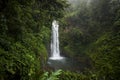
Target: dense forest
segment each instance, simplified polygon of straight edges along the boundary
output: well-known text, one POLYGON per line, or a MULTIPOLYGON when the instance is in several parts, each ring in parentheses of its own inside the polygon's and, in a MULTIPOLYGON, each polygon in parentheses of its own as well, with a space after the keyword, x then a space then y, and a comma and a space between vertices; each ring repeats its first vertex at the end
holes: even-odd
POLYGON ((119 80, 120 68, 120 0, 0 0, 0 80, 119 80), (79 73, 77 72, 67 71, 61 70, 53 71, 46 67, 47 62, 49 55, 51 35, 51 26, 53 20, 59 21, 60 27, 59 34, 60 32, 60 46, 61 54, 83 63, 90 62, 90 68, 87 68, 83 71, 79 73))

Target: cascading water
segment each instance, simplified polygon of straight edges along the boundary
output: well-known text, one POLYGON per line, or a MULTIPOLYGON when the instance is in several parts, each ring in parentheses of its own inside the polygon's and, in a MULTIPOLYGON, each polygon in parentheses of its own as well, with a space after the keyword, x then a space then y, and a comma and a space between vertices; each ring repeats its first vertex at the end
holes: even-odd
POLYGON ((61 57, 60 55, 59 46, 59 34, 58 30, 59 28, 58 21, 54 20, 52 23, 52 29, 51 44, 51 56, 48 60, 48 67, 53 68, 51 69, 58 70, 59 69, 73 71, 77 72, 84 69, 83 68, 82 66, 84 65, 81 65, 83 63, 80 63, 80 65, 78 63, 80 62, 77 62, 77 61, 70 58, 65 57, 61 57))
POLYGON ((50 59, 57 60, 62 59, 64 58, 60 56, 59 43, 59 31, 58 33, 59 26, 57 21, 55 19, 52 23, 52 30, 51 43, 51 55, 50 59))

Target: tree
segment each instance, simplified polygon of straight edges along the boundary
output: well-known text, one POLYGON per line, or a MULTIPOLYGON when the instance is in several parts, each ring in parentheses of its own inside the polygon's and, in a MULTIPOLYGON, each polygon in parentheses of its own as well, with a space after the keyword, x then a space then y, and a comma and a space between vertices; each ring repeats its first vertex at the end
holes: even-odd
POLYGON ((40 75, 41 75, 42 69, 42 68, 45 64, 48 56, 46 46, 46 42, 49 42, 50 37, 50 29, 51 23, 53 19, 57 19, 63 17, 63 12, 67 5, 67 1, 65 0, 41 0, 11 0, 1 0, 0 3, 0 66, 0 79, 3 80, 9 79, 10 80, 32 80, 33 78, 37 80, 38 80, 40 75))

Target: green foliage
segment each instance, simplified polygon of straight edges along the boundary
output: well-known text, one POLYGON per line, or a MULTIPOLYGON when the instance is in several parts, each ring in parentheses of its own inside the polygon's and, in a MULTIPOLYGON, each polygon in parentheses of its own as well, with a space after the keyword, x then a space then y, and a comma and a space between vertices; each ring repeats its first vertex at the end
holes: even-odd
POLYGON ((119 67, 120 69, 119 65, 120 67, 119 60, 120 62, 119 55, 120 57, 119 52, 120 52, 119 47, 120 49, 119 42, 120 41, 119 38, 120 37, 119 33, 117 33, 113 35, 113 32, 112 34, 110 33, 108 34, 106 34, 104 35, 95 42, 90 52, 89 51, 89 55, 90 55, 92 60, 93 60, 96 70, 97 70, 100 77, 104 77, 105 80, 114 79, 114 80, 119 79, 119 71, 120 73, 119 69, 120 71, 119 67))
POLYGON ((97 75, 94 73, 90 71, 89 70, 83 73, 78 73, 67 71, 58 70, 54 72, 49 73, 51 72, 46 72, 41 76, 40 80, 99 80, 97 75))
POLYGON ((62 43, 61 47, 64 53, 70 56, 78 59, 81 60, 81 55, 86 55, 91 58, 92 62, 93 69, 91 69, 90 74, 91 75, 83 74, 87 77, 86 78, 85 80, 117 80, 119 79, 120 70, 120 66, 119 62, 120 62, 119 56, 120 58, 119 52, 120 54, 120 43, 119 45, 120 39, 120 4, 119 0, 91 0, 91 1, 88 6, 87 2, 82 5, 79 9, 75 8, 79 11, 72 11, 68 13, 66 18, 65 20, 67 25, 64 25, 67 27, 63 27, 61 34, 62 37, 60 38, 62 43), (92 75, 96 77, 92 78, 94 79, 90 78, 89 79, 89 75, 91 77, 92 75), (74 34, 75 31, 78 34, 74 34), (73 16, 72 13, 75 13, 73 16), (78 31, 74 30, 77 29, 78 31), (81 34, 78 33, 80 32, 81 34))
POLYGON ((63 47, 63 51, 65 51, 68 56, 75 56, 75 55, 78 55, 79 53, 78 49, 82 48, 80 47, 82 45, 81 43, 83 42, 80 39, 84 37, 82 36, 83 34, 82 33, 81 30, 79 28, 72 28, 71 30, 68 31, 65 31, 64 33, 61 33, 61 35, 63 35, 63 36, 60 37, 61 40, 61 46, 65 46, 63 47), (76 46, 78 46, 76 47, 76 46), (64 34, 64 35, 63 34, 64 34), (68 53, 68 54, 67 53, 68 53), (70 54, 70 55, 69 55, 70 54))
POLYGON ((48 56, 47 51, 47 47, 50 40, 50 29, 51 23, 53 20, 54 19, 62 18, 64 15, 64 9, 68 6, 66 0, 56 0, 52 1, 44 0, 46 1, 40 0, 23 0, 25 1, 19 0, 0 0, 0 80, 38 80, 43 71, 42 69, 46 62, 48 56))
POLYGON ((45 72, 41 77, 40 80, 59 80, 58 76, 62 73, 62 70, 57 70, 59 71, 53 72, 50 74, 49 72, 45 72))
POLYGON ((0 54, 1 55, 0 64, 1 65, 0 68, 0 73, 1 77, 0 78, 7 79, 9 77, 10 80, 13 79, 17 79, 18 76, 20 78, 18 79, 24 80, 28 79, 32 79, 32 76, 34 76, 38 70, 41 71, 40 69, 41 65, 39 65, 43 62, 40 62, 41 58, 39 58, 43 56, 41 55, 44 54, 44 58, 42 58, 44 62, 45 57, 46 59, 47 53, 44 51, 46 51, 45 46, 35 46, 34 44, 34 48, 33 47, 31 48, 32 47, 27 47, 27 44, 26 46, 22 45, 23 44, 19 42, 13 43, 15 42, 10 43, 12 42, 7 42, 5 43, 5 40, 4 43, 2 41, 2 45, 3 44, 6 44, 4 45, 0 46, 2 47, 0 51, 1 51, 0 54), (35 52, 35 50, 33 49, 38 49, 40 48, 39 53, 35 52), (2 49, 3 48, 5 49, 2 49))
POLYGON ((67 71, 68 72, 63 72, 60 77, 60 80, 85 80, 86 76, 78 73, 75 73, 67 71))

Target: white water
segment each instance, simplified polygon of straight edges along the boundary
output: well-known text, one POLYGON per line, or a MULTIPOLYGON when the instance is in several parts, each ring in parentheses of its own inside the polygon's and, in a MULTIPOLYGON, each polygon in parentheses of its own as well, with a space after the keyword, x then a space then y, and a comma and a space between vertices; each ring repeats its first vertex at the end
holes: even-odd
POLYGON ((51 55, 50 59, 55 60, 63 59, 64 58, 60 56, 59 43, 59 29, 58 31, 59 27, 58 23, 55 19, 52 23, 52 30, 51 43, 51 55))

